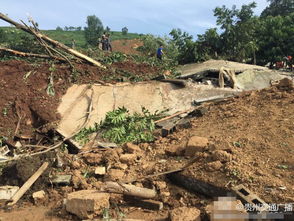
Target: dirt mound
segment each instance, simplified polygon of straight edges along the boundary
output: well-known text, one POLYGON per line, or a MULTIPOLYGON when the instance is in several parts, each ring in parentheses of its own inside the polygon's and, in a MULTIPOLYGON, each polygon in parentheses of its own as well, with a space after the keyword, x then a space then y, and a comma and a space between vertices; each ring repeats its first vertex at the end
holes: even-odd
MULTIPOLYGON (((208 137, 211 143, 208 150, 198 154, 198 161, 190 168, 181 174, 196 179, 227 189, 232 186, 243 184, 256 193, 267 202, 274 203, 288 203, 292 201, 294 196, 293 181, 294 159, 293 155, 294 131, 294 94, 293 86, 289 86, 284 87, 281 84, 275 87, 257 92, 246 93, 239 97, 222 104, 216 104, 209 107, 209 112, 205 116, 192 120, 192 129, 181 131, 169 139, 188 139, 193 135, 208 137)), ((286 79, 286 84, 289 83, 286 79)))
POLYGON ((130 40, 126 39, 124 40, 116 40, 112 42, 112 45, 113 51, 117 52, 121 52, 127 54, 135 54, 139 55, 141 53, 136 49, 144 44, 143 43, 141 40, 137 39, 132 39, 130 40))

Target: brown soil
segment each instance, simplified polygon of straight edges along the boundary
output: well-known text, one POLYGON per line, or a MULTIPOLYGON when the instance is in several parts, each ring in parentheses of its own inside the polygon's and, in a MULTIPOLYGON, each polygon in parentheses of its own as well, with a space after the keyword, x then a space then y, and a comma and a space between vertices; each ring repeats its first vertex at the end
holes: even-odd
POLYGON ((134 39, 130 40, 116 40, 112 42, 112 45, 113 51, 117 52, 121 52, 127 54, 135 54, 139 55, 141 53, 136 49, 144 44, 143 43, 143 42, 138 39, 134 39))
MULTIPOLYGON (((143 143, 136 147, 121 146, 115 149, 86 149, 78 154, 69 154, 65 151, 59 151, 59 157, 63 163, 58 169, 54 163, 50 168, 50 175, 65 174, 72 174, 72 184, 68 186, 51 186, 46 173, 17 205, 25 208, 15 208, 9 212, 0 210, 0 220, 19 220, 20 216, 27 216, 26 220, 78 220, 75 216, 68 214, 62 207, 62 201, 70 192, 85 189, 100 189, 105 180, 114 180, 125 181, 140 177, 154 174, 183 166, 190 159, 184 156, 183 151, 190 137, 195 135, 209 138, 209 145, 203 152, 196 154, 199 158, 192 166, 180 173, 193 179, 197 179, 228 190, 234 185, 243 184, 267 202, 272 203, 291 203, 294 199, 293 179, 294 169, 293 145, 294 141, 294 88, 276 86, 269 89, 253 92, 248 92, 224 102, 204 105, 208 111, 203 117, 193 117, 191 129, 179 129, 169 136, 164 138, 160 137, 153 143, 143 143), (35 209, 30 193, 41 189, 45 191, 47 196, 45 201, 35 209), (105 166, 108 170, 106 176, 98 176, 94 174, 96 166, 105 166), (128 158, 125 154, 133 153, 137 156, 128 158), (173 148, 180 151, 173 152, 173 148)), ((58 120, 56 110, 60 98, 73 81, 70 76, 71 72, 65 65, 57 65, 54 74, 54 88, 56 93, 54 97, 47 95, 46 90, 50 73, 49 69, 50 65, 45 63, 35 65, 20 61, 6 61, 0 63, 0 111, 0 131, 1 135, 12 137, 18 121, 21 115, 19 135, 33 135, 36 139, 50 139, 44 135, 38 138, 33 129, 58 120), (30 70, 36 71, 24 81, 23 76, 30 70)), ((158 192, 157 200, 164 203, 164 210, 156 211, 145 208, 138 202, 133 199, 128 199, 116 194, 111 195, 111 206, 110 212, 113 218, 118 216, 118 207, 126 217, 149 220, 168 220, 168 214, 172 209, 180 207, 197 207, 203 212, 206 205, 211 202, 214 198, 201 195, 177 186, 164 176, 157 176, 132 183, 147 188, 155 188, 158 192)), ((107 79, 112 82, 113 78, 109 79, 109 75, 116 73, 124 74, 131 72, 133 76, 152 76, 158 69, 143 64, 117 63, 105 71, 86 65, 78 65, 78 70, 84 73, 82 78, 78 78, 78 83, 85 83, 96 82, 107 79), (121 70, 117 72, 112 70, 121 70)), ((35 158, 32 162, 28 159, 16 163, 9 173, 9 166, 5 169, 0 183, 20 185, 46 160, 52 160, 56 158, 54 154, 35 158)))

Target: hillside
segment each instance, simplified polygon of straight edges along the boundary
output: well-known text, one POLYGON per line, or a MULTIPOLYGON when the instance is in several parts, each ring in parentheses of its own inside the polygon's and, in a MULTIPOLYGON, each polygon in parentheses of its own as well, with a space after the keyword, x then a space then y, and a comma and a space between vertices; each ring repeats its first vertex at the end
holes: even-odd
MULTIPOLYGON (((78 47, 85 47, 86 43, 83 31, 69 31, 49 30, 42 30, 43 33, 47 35, 51 38, 58 41, 63 43, 66 45, 70 46, 72 45, 72 41, 75 40, 77 48, 78 47)), ((127 35, 123 35, 121 32, 117 31, 111 31, 111 40, 113 41, 118 40, 129 39, 133 39, 140 38, 141 35, 136 33, 128 33, 127 35)), ((0 27, 0 44, 1 42, 1 31, 3 30, 8 36, 8 38, 14 38, 13 35, 23 33, 21 30, 17 30, 16 28, 12 27, 0 27)))

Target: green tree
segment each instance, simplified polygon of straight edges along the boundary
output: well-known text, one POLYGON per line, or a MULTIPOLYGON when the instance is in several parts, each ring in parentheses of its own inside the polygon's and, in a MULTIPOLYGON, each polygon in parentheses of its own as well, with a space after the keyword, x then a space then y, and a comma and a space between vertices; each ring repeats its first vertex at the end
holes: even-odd
POLYGON ((105 31, 109 33, 111 30, 109 26, 106 26, 105 31))
POLYGON ((96 46, 98 43, 98 39, 102 36, 103 30, 104 30, 103 25, 100 19, 94 15, 90 15, 92 16, 87 16, 87 27, 84 28, 85 37, 87 44, 91 45, 92 46, 96 46))
POLYGON ((196 52, 197 50, 196 56, 196 60, 198 61, 202 61, 207 60, 213 58, 217 58, 219 53, 221 52, 221 40, 216 28, 210 28, 212 29, 208 29, 204 34, 200 35, 198 35, 198 38, 196 42, 196 52))
POLYGON ((56 29, 56 31, 63 31, 63 29, 59 26, 57 26, 56 29))
POLYGON ((276 17, 269 16, 265 17, 260 20, 261 23, 260 28, 258 31, 258 37, 259 35, 258 42, 259 50, 257 54, 258 60, 257 58, 258 63, 263 64, 270 62, 272 64, 283 59, 284 56, 290 55, 294 55, 294 46, 293 42, 294 30, 294 13, 287 16, 274 16, 276 17))
POLYGON ((186 32, 182 32, 182 30, 180 29, 174 29, 169 33, 172 37, 172 41, 175 45, 177 48, 179 52, 178 54, 177 61, 181 64, 191 63, 196 61, 195 52, 196 54, 196 45, 194 41, 193 42, 193 37, 186 32))
POLYGON ((261 14, 261 17, 272 16, 285 16, 289 15, 294 12, 294 1, 292 0, 268 0, 269 4, 270 3, 268 7, 265 8, 261 14))
POLYGON ((127 27, 123 27, 122 29, 122 33, 123 35, 127 35, 128 31, 128 28, 127 27))
POLYGON ((244 61, 249 58, 255 61, 255 52, 257 48, 256 43, 256 30, 258 26, 258 18, 255 16, 253 16, 253 10, 256 6, 255 1, 247 5, 242 5, 241 9, 237 9, 234 5, 231 10, 224 6, 215 8, 214 14, 217 18, 217 24, 225 31, 221 34, 222 48, 222 52, 227 55, 229 60, 244 61))

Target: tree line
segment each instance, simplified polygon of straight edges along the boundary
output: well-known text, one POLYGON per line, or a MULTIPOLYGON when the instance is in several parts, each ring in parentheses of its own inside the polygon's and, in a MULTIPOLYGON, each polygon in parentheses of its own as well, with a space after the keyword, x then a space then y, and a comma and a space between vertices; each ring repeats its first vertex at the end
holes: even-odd
POLYGON ((208 29, 205 33, 197 36, 197 40, 193 41, 193 36, 186 32, 184 32, 180 29, 174 29, 169 33, 169 37, 162 38, 151 35, 144 36, 144 45, 139 49, 147 55, 151 54, 155 46, 160 44, 164 45, 168 58, 176 61, 181 64, 203 61, 209 59, 218 59, 220 58, 234 61, 258 64, 263 65, 269 62, 272 64, 283 59, 287 55, 294 56, 294 45, 293 41, 294 31, 294 0, 268 0, 269 6, 264 9, 260 16, 255 16, 253 11, 256 6, 255 2, 243 5, 238 9, 234 6, 230 8, 224 6, 215 8, 213 12, 216 19, 216 23, 219 27, 220 31, 215 28, 208 29))

